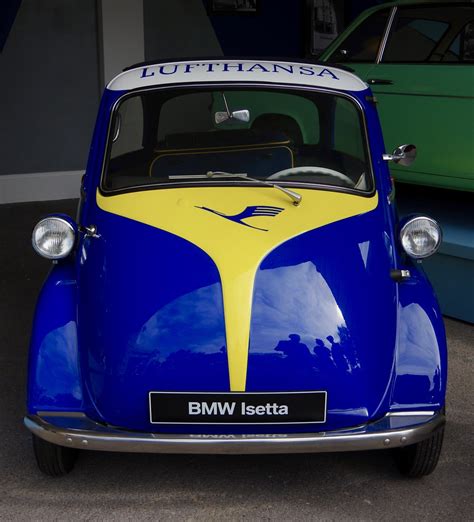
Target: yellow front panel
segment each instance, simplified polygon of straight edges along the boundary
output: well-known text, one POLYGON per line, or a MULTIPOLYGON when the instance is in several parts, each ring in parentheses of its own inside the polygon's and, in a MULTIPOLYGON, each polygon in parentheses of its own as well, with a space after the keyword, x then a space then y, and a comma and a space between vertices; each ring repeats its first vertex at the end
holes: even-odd
POLYGON ((308 189, 297 189, 303 197, 301 205, 296 208, 287 196, 271 187, 219 187, 175 188, 140 191, 104 197, 97 191, 97 203, 102 210, 152 226, 186 239, 206 252, 214 261, 219 271, 222 285, 231 391, 245 391, 253 289, 256 272, 261 262, 274 248, 291 238, 313 229, 373 210, 378 204, 377 194, 369 198, 350 194, 308 189), (256 216, 245 218, 240 222, 232 221, 218 214, 234 216, 253 206, 267 206, 280 208, 274 216, 256 216))

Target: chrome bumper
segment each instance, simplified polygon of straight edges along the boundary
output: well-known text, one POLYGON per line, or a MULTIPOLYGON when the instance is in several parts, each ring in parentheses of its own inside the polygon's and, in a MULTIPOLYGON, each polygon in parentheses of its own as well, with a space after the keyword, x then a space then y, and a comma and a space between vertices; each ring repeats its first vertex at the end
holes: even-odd
POLYGON ((123 452, 187 454, 258 454, 281 453, 305 453, 351 451, 393 448, 413 444, 427 438, 445 423, 444 414, 431 412, 400 412, 389 414, 377 421, 353 428, 322 433, 238 435, 234 434, 220 435, 166 434, 132 432, 107 426, 94 422, 82 414, 70 413, 63 414, 42 412, 42 415, 30 415, 25 417, 24 422, 27 428, 40 438, 58 445, 82 449, 123 452))

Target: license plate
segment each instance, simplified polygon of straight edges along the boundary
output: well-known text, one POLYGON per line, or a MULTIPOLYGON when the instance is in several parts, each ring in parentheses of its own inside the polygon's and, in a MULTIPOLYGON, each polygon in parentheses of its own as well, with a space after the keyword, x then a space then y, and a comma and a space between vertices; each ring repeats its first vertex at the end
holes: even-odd
POLYGON ((219 393, 209 392, 149 392, 150 422, 154 424, 234 424, 238 425, 257 424, 291 424, 324 423, 326 419, 327 392, 323 391, 309 391, 307 392, 244 392, 219 393))

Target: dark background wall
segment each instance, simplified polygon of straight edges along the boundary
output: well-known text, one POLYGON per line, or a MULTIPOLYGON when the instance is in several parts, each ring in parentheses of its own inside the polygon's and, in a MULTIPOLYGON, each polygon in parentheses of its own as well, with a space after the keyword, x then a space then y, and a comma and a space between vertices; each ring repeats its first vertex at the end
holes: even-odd
POLYGON ((96 1, 92 0, 23 0, 12 26, 0 57, 0 137, 0 174, 6 174, 84 169, 99 99, 99 90, 96 1))
POLYGON ((0 20, 0 53, 7 39, 11 28, 14 22, 17 13, 21 3, 21 0, 4 0, 1 11, 0 20))
POLYGON ((221 46, 208 17, 202 0, 174 0, 170 1, 154 0, 144 0, 144 24, 145 60, 199 56, 218 56, 222 54, 221 46))
POLYGON ((206 9, 209 13, 210 20, 225 54, 231 56, 265 56, 298 57, 304 55, 305 37, 302 27, 305 4, 305 0, 259 0, 257 14, 231 14, 223 13, 213 14, 210 9, 213 0, 203 0, 206 9))
POLYGON ((365 10, 380 4, 385 3, 393 0, 360 0, 354 1, 348 0, 344 0, 344 22, 346 26, 352 21, 361 13, 365 10))

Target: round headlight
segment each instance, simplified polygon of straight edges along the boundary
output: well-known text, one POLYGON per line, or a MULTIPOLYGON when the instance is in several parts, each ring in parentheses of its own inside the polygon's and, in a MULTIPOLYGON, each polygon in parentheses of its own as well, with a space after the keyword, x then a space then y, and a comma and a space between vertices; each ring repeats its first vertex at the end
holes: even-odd
POLYGON ((441 229, 436 221, 428 217, 419 216, 408 220, 402 228, 400 232, 400 241, 406 253, 411 257, 416 259, 420 259, 428 257, 434 254, 438 249, 440 245, 442 237, 441 229))
POLYGON ((47 217, 38 222, 33 231, 32 238, 32 244, 35 251, 40 255, 48 259, 60 259, 68 256, 74 246, 75 238, 75 231, 70 222, 60 217, 47 217))

